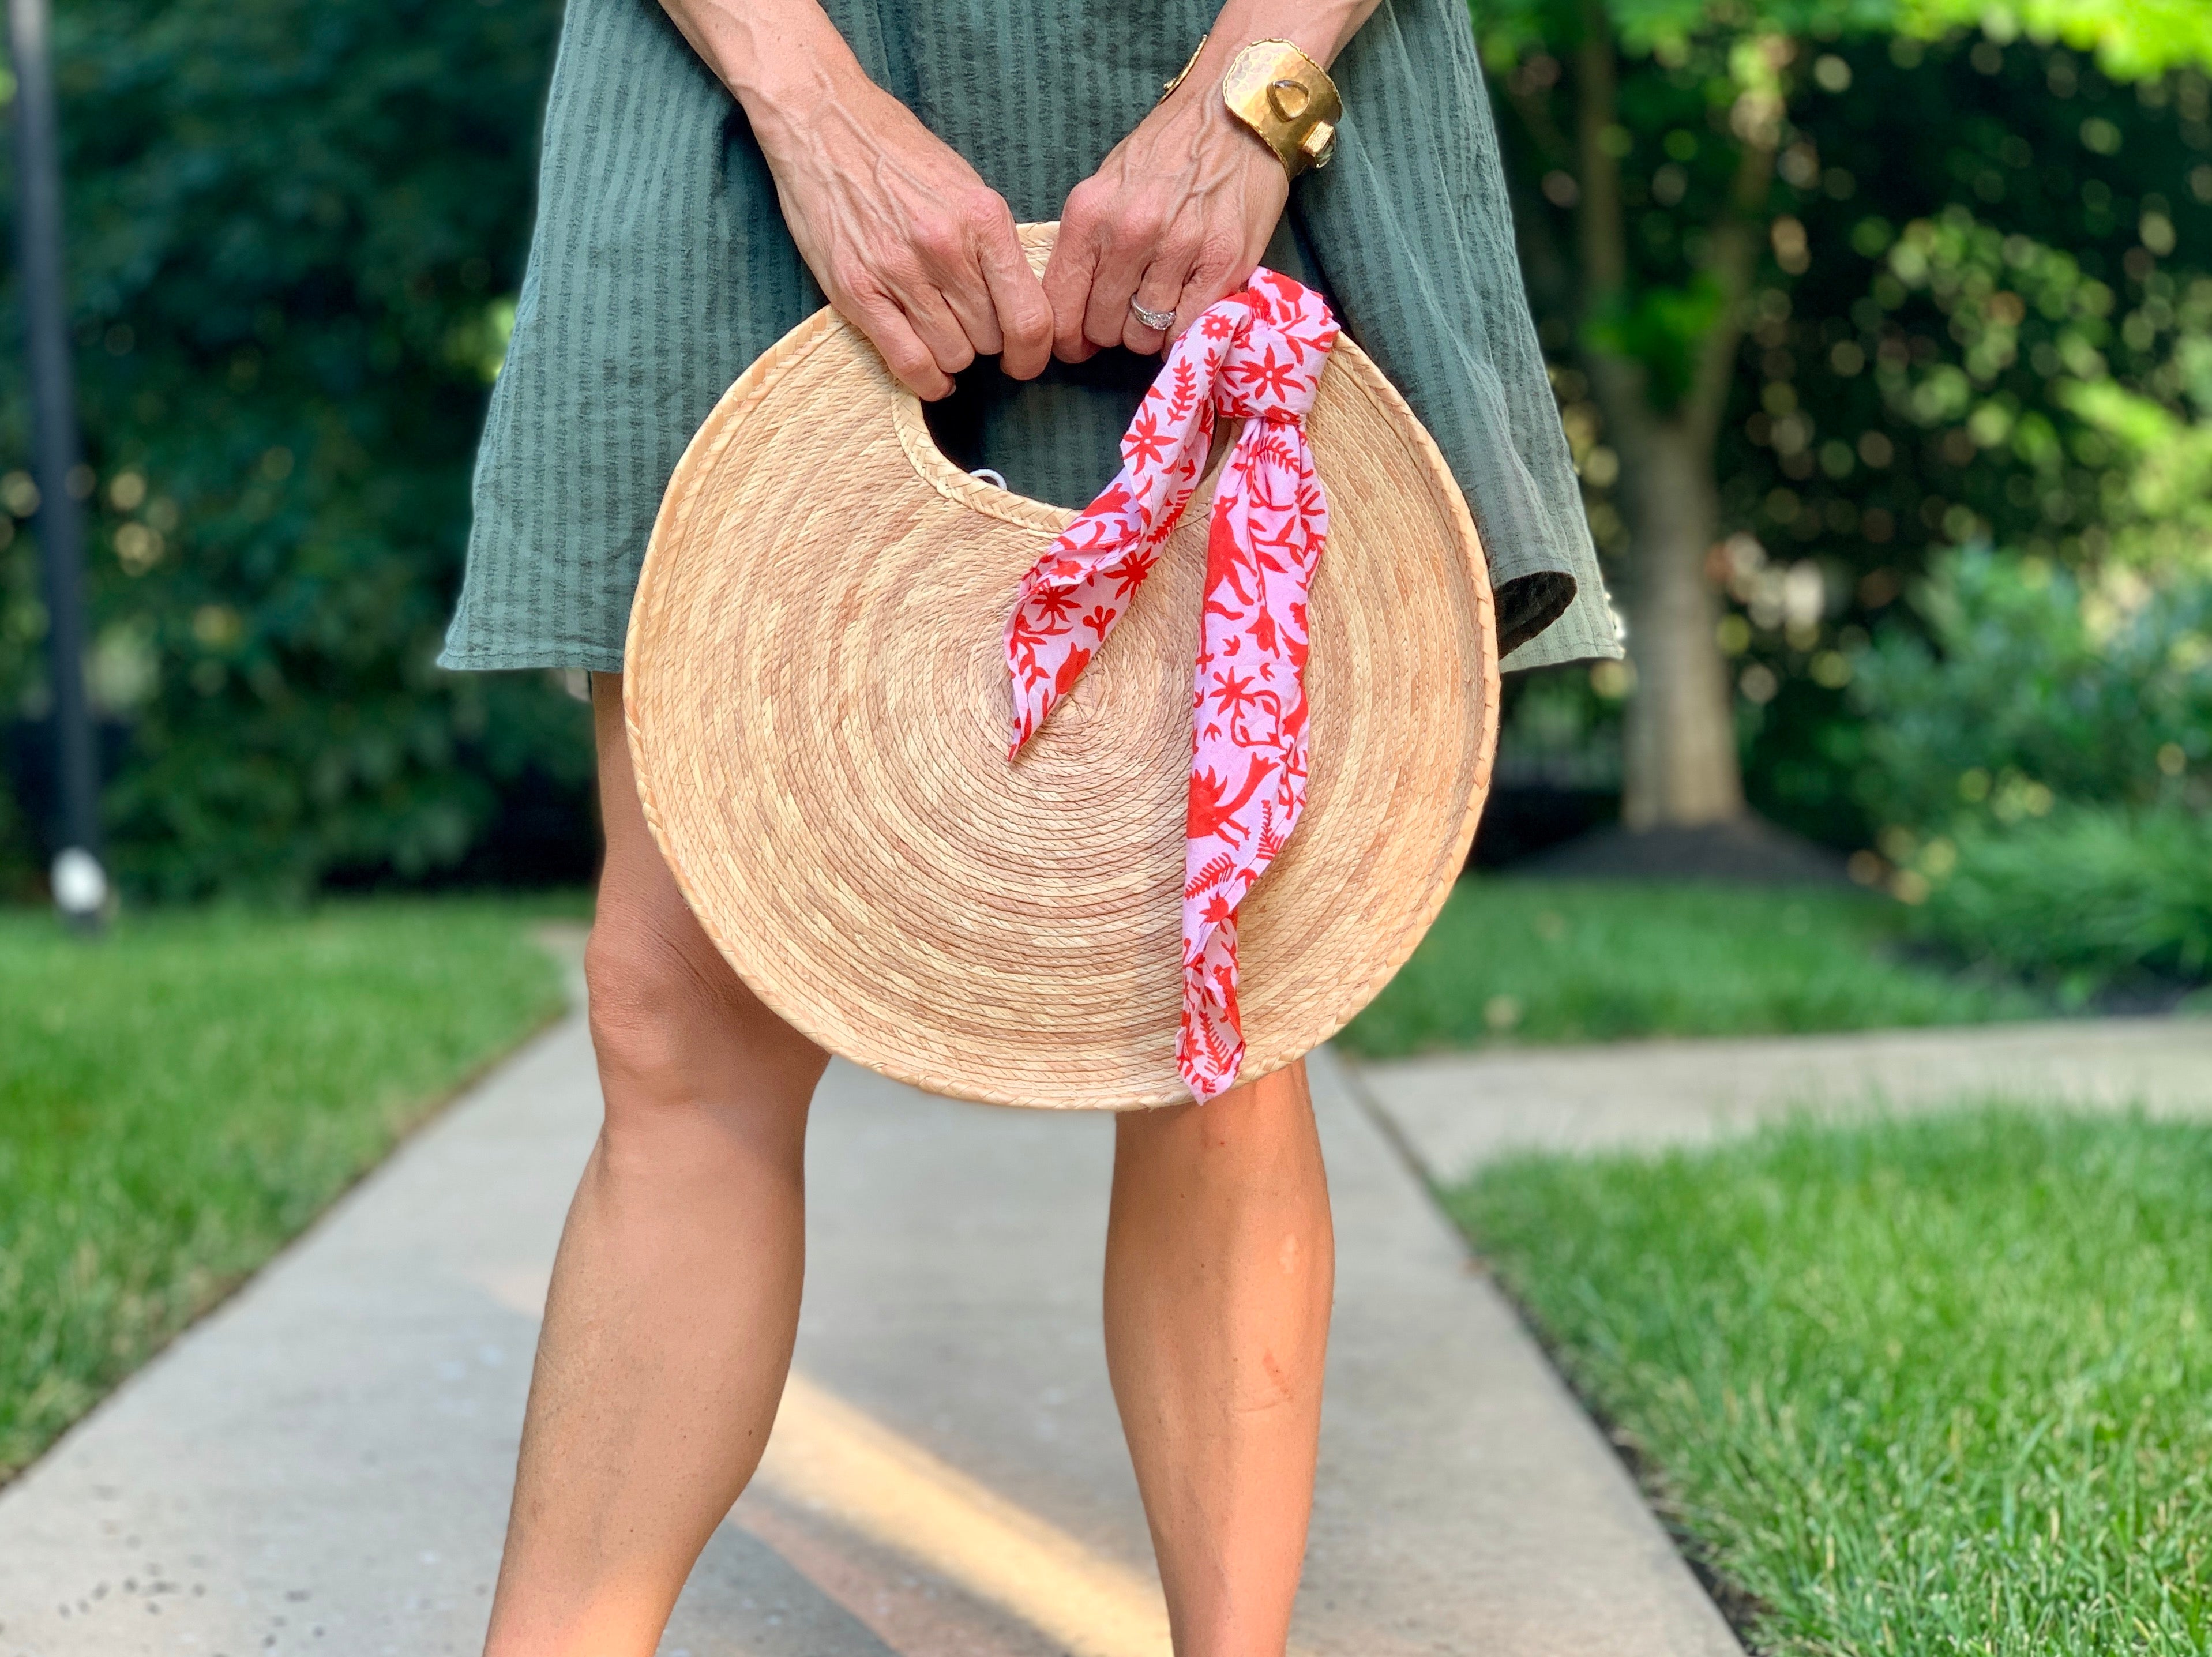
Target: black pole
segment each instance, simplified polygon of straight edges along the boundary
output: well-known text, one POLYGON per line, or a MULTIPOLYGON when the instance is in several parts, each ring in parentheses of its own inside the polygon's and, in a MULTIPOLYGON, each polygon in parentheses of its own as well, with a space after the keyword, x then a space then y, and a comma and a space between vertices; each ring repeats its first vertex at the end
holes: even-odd
POLYGON ((106 881, 99 862, 98 787, 93 730, 86 685, 82 514, 70 483, 80 463, 64 266, 58 121, 50 53, 49 0, 8 0, 10 47, 16 82, 17 211, 20 264, 30 371, 39 503, 36 519, 48 616, 48 653, 60 808, 58 847, 52 867, 54 901, 65 915, 82 926, 97 926, 106 898, 106 881))

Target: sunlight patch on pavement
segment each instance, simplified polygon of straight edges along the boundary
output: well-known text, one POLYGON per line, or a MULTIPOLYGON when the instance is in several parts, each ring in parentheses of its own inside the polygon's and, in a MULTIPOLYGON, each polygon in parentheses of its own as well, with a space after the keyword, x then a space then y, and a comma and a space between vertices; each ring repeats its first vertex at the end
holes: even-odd
POLYGON ((757 1478, 761 1486, 786 1501, 827 1515, 881 1545, 894 1550, 1045 1634, 1076 1657, 1169 1657, 1171 1648, 1165 1606, 1158 1584, 1136 1570, 1106 1558, 795 1373, 791 1375, 757 1478))

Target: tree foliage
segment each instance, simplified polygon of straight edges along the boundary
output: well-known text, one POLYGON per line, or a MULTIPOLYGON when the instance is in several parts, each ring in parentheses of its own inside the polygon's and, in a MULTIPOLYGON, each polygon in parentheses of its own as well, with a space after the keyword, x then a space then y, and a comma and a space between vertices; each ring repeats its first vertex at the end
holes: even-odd
MULTIPOLYGON (((1972 19, 1939 7, 1529 5, 1484 10, 1533 290, 1601 545, 1635 590, 1633 453, 1605 359, 1628 357, 1643 406, 1667 417, 1700 354, 1720 358, 1725 393, 1710 458, 1718 497, 1706 574, 1722 592, 1712 641, 1726 659, 1752 801, 1798 827, 1848 847, 1873 829, 1854 792, 1865 732, 1844 696, 1857 652, 1940 549, 1990 540, 2063 565, 2093 561, 2148 508, 2116 495, 2122 409, 2132 431, 2186 419, 2191 319, 2212 297, 2212 115, 2203 73, 2212 8, 1975 8, 1972 19), (1580 249, 1592 155, 1616 169, 1622 251, 1618 288, 1595 306, 1580 249), (1587 30, 1613 30, 1620 55, 1612 120, 1592 128, 1583 105, 1587 30), (1758 229, 1740 290, 1715 267, 1729 222, 1758 229), (1771 139, 1772 171, 1744 189, 1746 152, 1771 139)), ((1583 731, 1603 731, 1626 684, 1609 669, 1582 701, 1583 731)), ((1540 697, 1553 747, 1571 743, 1559 691, 1540 697)))
MULTIPOLYGON (((553 0, 63 0, 54 39, 64 114, 70 268, 90 498, 94 696, 128 736, 105 804, 118 868, 137 887, 173 895, 239 887, 301 890, 329 878, 422 874, 456 865, 503 816, 536 805, 579 825, 587 756, 581 711, 544 676, 450 676, 432 668, 466 532, 466 482, 485 395, 500 356, 528 231, 538 106, 559 9, 553 0)), ((0 556, 0 693, 33 719, 44 704, 33 553, 21 534, 0 556)), ((0 387, 0 442, 15 456, 27 449, 19 359, 9 353, 0 387)), ((27 477, 0 478, 0 504, 21 519, 36 497, 27 477)))

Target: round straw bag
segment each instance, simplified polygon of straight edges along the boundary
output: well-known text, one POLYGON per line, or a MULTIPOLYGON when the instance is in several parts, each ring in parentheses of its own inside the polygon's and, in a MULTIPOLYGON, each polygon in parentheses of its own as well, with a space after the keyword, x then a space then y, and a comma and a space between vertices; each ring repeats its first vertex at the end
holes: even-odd
MULTIPOLYGON (((1152 575, 1104 648, 1018 759, 1008 761, 1004 625, 1024 574, 1075 513, 996 489, 953 466, 865 337, 825 308, 749 367, 707 418, 672 477, 645 561, 627 637, 625 698, 629 741, 645 816, 692 909, 737 972, 769 1006, 825 1048, 929 1091, 1007 1105, 1122 1109, 1188 1102, 1174 1059, 1182 995, 1180 915, 1192 730, 1191 683, 1212 480, 1202 481, 1152 575)), ((1431 440, 1375 365, 1346 338, 1331 354, 1307 428, 1328 499, 1331 528, 1310 596, 1310 778, 1303 821, 1242 907, 1239 931, 1245 1081, 1290 1063, 1337 1030, 1382 987, 1425 933, 1464 863, 1491 772, 1499 700, 1492 595, 1471 515, 1431 440)), ((1054 227, 1024 228, 1031 261, 1042 268, 1054 227)))

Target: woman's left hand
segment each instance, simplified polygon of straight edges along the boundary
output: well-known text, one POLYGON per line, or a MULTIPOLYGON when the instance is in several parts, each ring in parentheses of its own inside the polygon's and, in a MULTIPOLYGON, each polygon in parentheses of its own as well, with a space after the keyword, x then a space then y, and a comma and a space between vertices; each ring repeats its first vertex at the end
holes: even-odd
POLYGON ((1245 284, 1281 216, 1289 191, 1285 170, 1267 145, 1233 120, 1218 93, 1220 68, 1201 64, 1069 195, 1043 284, 1054 313, 1054 355, 1074 362, 1117 343, 1141 354, 1155 354, 1210 305, 1245 284), (1132 299, 1150 311, 1175 313, 1174 327, 1157 330, 1142 323, 1132 308, 1132 299))

